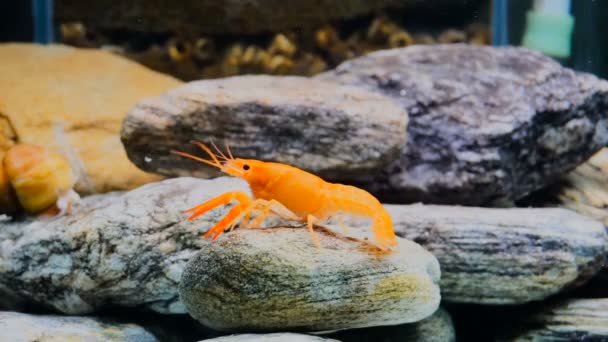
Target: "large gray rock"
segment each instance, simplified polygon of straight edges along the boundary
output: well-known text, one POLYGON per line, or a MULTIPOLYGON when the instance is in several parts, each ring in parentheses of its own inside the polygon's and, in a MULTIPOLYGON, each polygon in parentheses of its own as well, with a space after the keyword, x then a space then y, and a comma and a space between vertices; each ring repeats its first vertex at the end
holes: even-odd
POLYGON ((608 236, 602 223, 564 209, 539 208, 535 209, 520 208, 502 209, 426 205, 386 205, 392 217, 396 234, 419 243, 438 258, 442 271, 440 284, 443 300, 451 302, 485 304, 519 304, 543 299, 560 292, 583 284, 601 269, 608 251, 608 236))
POLYGON ((185 309, 179 300, 177 288, 185 263, 207 243, 200 236, 218 221, 224 210, 217 210, 194 221, 188 221, 183 211, 188 208, 226 191, 235 190, 249 191, 245 183, 237 179, 225 178, 209 181, 187 178, 180 178, 147 185, 124 194, 109 194, 85 198, 83 206, 71 215, 45 220, 0 223, 0 297, 4 297, 4 290, 25 299, 50 306, 59 311, 72 314, 94 312, 105 306, 141 306, 163 313, 186 313, 185 309))
POLYGON ((520 48, 501 48, 458 45, 418 46, 377 52, 345 62, 332 71, 319 75, 318 79, 357 86, 394 98, 409 113, 408 137, 400 158, 382 172, 361 182, 369 189, 387 201, 471 204, 482 204, 498 198, 517 199, 552 182, 559 176, 575 167, 608 142, 608 83, 588 74, 577 73, 538 53, 520 48))
POLYGON ((608 340, 608 299, 571 299, 546 308, 540 312, 525 318, 526 324, 529 327, 518 334, 504 339, 510 341, 578 341, 582 340, 589 341, 604 341, 608 340))
POLYGON ((131 324, 124 324, 109 322, 89 317, 74 317, 43 315, 34 315, 11 312, 0 312, 0 340, 14 342, 56 342, 60 341, 81 342, 101 342, 114 341, 137 342, 153 342, 158 341, 156 337, 141 327, 131 324))
POLYGON ((355 87, 341 86, 326 82, 299 77, 239 76, 223 79, 191 82, 159 96, 141 101, 129 112, 123 123, 121 137, 129 158, 141 169, 170 176, 199 174, 203 176, 216 173, 206 165, 172 154, 170 150, 180 150, 205 156, 206 154, 191 144, 192 139, 208 143, 214 139, 222 146, 224 140, 228 142, 235 156, 287 163, 313 172, 319 175, 348 178, 376 171, 396 158, 405 140, 407 113, 389 99, 355 87))
POLYGON ((431 315, 438 307, 440 300, 438 283, 440 275, 439 265, 433 255, 411 241, 400 239, 397 252, 386 255, 377 253, 364 244, 321 231, 317 233, 321 248, 316 248, 306 228, 238 229, 203 247, 187 266, 180 281, 180 296, 191 315, 205 325, 220 331, 328 331, 362 327, 399 324, 419 321, 431 315))
POLYGON ((68 0, 56 0, 56 16, 61 21, 80 21, 94 27, 109 28, 127 28, 139 31, 149 31, 156 32, 177 31, 196 34, 205 33, 254 33, 271 30, 278 30, 323 24, 332 19, 347 18, 376 11, 390 6, 403 5, 403 0, 343 0, 339 1, 327 0, 300 0, 287 2, 280 0, 199 0, 180 1, 160 0, 149 1, 139 0, 124 2, 118 2, 110 0, 101 0, 86 4, 80 1, 68 0))

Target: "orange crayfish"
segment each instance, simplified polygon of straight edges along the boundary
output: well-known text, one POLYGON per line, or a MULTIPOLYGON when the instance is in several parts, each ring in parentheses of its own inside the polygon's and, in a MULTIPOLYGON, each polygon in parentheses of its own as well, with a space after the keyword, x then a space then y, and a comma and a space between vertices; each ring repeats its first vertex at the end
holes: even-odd
POLYGON ((190 213, 189 219, 193 219, 221 205, 227 204, 233 200, 238 202, 227 215, 205 234, 204 238, 210 237, 214 240, 227 229, 232 229, 241 222, 251 228, 258 228, 271 212, 282 218, 306 223, 316 245, 320 246, 313 232, 313 224, 329 218, 333 215, 340 213, 370 218, 372 222, 372 229, 376 246, 382 249, 393 249, 397 242, 389 213, 376 198, 366 191, 353 186, 326 182, 320 177, 289 165, 250 159, 234 158, 227 145, 227 155, 213 144, 218 154, 202 143, 196 142, 212 159, 208 160, 179 151, 173 151, 173 153, 216 167, 223 172, 243 179, 248 182, 253 194, 254 198, 241 191, 228 192, 189 209, 185 212, 190 213), (258 216, 253 220, 249 221, 254 213, 258 216))

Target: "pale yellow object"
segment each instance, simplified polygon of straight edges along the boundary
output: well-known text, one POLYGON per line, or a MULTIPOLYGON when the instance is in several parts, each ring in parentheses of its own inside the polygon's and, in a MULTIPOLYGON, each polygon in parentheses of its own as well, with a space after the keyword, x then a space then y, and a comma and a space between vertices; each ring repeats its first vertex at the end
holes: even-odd
POLYGON ((4 169, 22 207, 30 213, 40 212, 56 204, 59 197, 69 192, 75 184, 76 179, 68 162, 62 155, 39 146, 18 144, 6 151, 3 162, 4 169))
POLYGON ((141 99, 159 94, 181 84, 179 80, 150 70, 134 62, 108 52, 92 49, 81 49, 58 45, 47 46, 32 44, 0 44, 0 118, 7 118, 11 129, 0 129, 0 147, 4 150, 13 142, 41 145, 66 154, 66 149, 78 158, 84 166, 85 174, 78 177, 76 189, 81 192, 88 192, 85 184, 92 184, 94 192, 130 189, 149 182, 160 180, 159 176, 148 174, 136 168, 128 159, 119 137, 122 120, 130 108, 141 99), (63 127, 65 138, 61 144, 55 130, 58 125, 63 127))

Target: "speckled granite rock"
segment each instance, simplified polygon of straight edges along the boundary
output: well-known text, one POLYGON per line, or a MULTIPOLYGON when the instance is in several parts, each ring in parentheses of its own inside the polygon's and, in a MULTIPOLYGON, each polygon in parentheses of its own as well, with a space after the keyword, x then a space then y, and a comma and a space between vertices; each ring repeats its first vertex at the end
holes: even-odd
POLYGON ((443 300, 451 302, 486 304, 519 304, 542 299, 568 289, 581 285, 600 270, 608 252, 608 234, 601 223, 565 209, 527 209, 523 208, 501 209, 422 205, 386 205, 392 217, 397 235, 417 242, 436 256, 440 263, 442 271, 440 284, 443 300))
POLYGON ((344 87, 300 77, 239 76, 223 79, 192 82, 172 90, 161 96, 140 101, 129 113, 123 124, 122 139, 130 159, 142 169, 168 175, 190 175, 197 171, 204 174, 204 170, 211 172, 208 166, 170 153, 173 148, 206 156, 204 152, 190 144, 192 139, 208 143, 214 138, 222 145, 225 138, 235 156, 265 160, 277 160, 312 171, 322 176, 340 174, 344 176, 367 173, 381 168, 396 157, 405 138, 407 114, 390 100, 354 87, 344 87))
POLYGON ((575 73, 541 54, 518 48, 500 48, 458 45, 418 46, 377 52, 348 61, 317 78, 357 86, 394 98, 409 113, 408 137, 400 158, 378 175, 362 181, 371 190, 387 201, 401 202, 452 203, 476 205, 500 198, 517 199, 554 181, 559 176, 577 166, 608 142, 608 83, 588 74, 575 73))
POLYGON ((98 342, 117 341, 140 342, 153 342, 158 341, 155 336, 137 325, 106 322, 95 318, 85 317, 74 317, 43 315, 34 315, 11 312, 0 312, 0 340, 15 342, 57 342, 61 341, 80 342, 98 342))
POLYGON ((331 339, 315 336, 292 333, 273 333, 269 334, 241 334, 226 336, 204 340, 202 341, 225 342, 281 342, 285 341, 296 342, 338 342, 338 340, 331 339))
POLYGON ((5 294, 1 291, 6 288, 23 298, 50 306, 59 311, 72 314, 94 312, 105 306, 141 306, 163 313, 185 313, 185 309, 179 300, 177 288, 185 264, 206 242, 199 237, 216 222, 226 210, 218 210, 194 221, 187 221, 183 210, 231 189, 247 191, 246 183, 234 178, 223 178, 210 181, 191 178, 180 178, 147 185, 124 194, 116 193, 85 198, 83 207, 72 215, 52 219, 18 223, 10 222, 0 222, 0 298, 5 294))
POLYGON ((411 241, 400 239, 398 252, 388 255, 374 254, 362 244, 321 232, 317 233, 322 247, 317 250, 307 229, 274 228, 262 230, 239 229, 225 235, 214 243, 206 245, 186 266, 180 284, 180 297, 191 315, 205 325, 217 330, 228 331, 328 331, 371 326, 400 324, 419 321, 429 316, 437 309, 440 299, 438 283, 440 275, 439 265, 433 255, 411 241))
POLYGON ((416 342, 452 342, 456 341, 456 337, 453 323, 449 313, 441 307, 433 315, 421 321, 414 323, 400 325, 375 327, 371 328, 349 330, 329 335, 341 341, 356 342, 376 341, 389 342, 411 341, 416 342))
POLYGON ((342 0, 338 2, 330 0, 298 1, 285 2, 281 0, 200 0, 175 2, 164 0, 119 2, 101 0, 86 5, 82 2, 71 0, 56 0, 56 15, 59 20, 81 21, 94 27, 111 28, 127 28, 140 31, 164 32, 169 31, 198 34, 202 33, 254 33, 271 30, 277 30, 323 24, 332 19, 347 18, 372 12, 389 6, 402 5, 404 1, 396 0, 342 0))
POLYGON ((606 299, 572 299, 547 308, 541 312, 525 319, 529 328, 517 335, 502 339, 500 340, 517 341, 608 341, 608 298, 606 299))

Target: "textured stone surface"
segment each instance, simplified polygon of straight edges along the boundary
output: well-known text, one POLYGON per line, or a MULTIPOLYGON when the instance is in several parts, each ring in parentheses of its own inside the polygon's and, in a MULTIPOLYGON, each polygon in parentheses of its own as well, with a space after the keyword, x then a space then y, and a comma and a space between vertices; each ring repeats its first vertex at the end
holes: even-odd
POLYGON ((238 342, 242 341, 247 342, 281 342, 285 341, 302 342, 337 342, 337 340, 314 336, 301 334, 289 333, 272 333, 270 334, 241 334, 226 336, 204 340, 202 341, 225 342, 238 342))
POLYGON ((332 71, 319 75, 319 79, 359 86, 396 99, 409 114, 408 137, 400 158, 378 175, 363 181, 368 188, 388 201, 401 202, 423 201, 429 203, 481 204, 498 198, 517 199, 552 182, 559 176, 577 166, 608 142, 607 116, 608 106, 608 83, 587 74, 576 73, 537 53, 518 48, 500 48, 457 45, 419 46, 376 52, 344 63, 332 71))
POLYGON ((213 139, 223 146, 223 140, 228 142, 235 156, 287 163, 316 173, 321 176, 350 176, 370 173, 381 168, 397 157, 405 138, 407 114, 391 100, 354 87, 344 86, 298 77, 240 76, 222 79, 192 82, 159 96, 141 101, 130 112, 124 122, 121 135, 129 158, 142 169, 168 175, 191 175, 196 169, 201 173, 210 168, 200 163, 169 153, 173 149, 183 150, 201 155, 206 154, 190 143, 193 139, 208 143, 213 139))
POLYGON ((79 176, 77 190, 83 192, 131 189, 142 184, 159 179, 156 175, 147 174, 136 168, 127 158, 119 136, 122 120, 131 106, 144 97, 157 95, 182 83, 175 79, 152 71, 135 63, 107 52, 90 49, 78 49, 60 45, 45 46, 32 44, 0 44, 0 122, 0 150, 4 151, 15 142, 36 144, 51 148, 68 155, 79 176))
POLYGON ((238 229, 207 245, 188 263, 180 283, 180 296, 191 315, 205 325, 217 330, 231 331, 328 331, 370 326, 399 324, 419 321, 429 316, 437 309, 440 299, 438 283, 440 275, 439 265, 432 255, 411 241, 400 239, 398 252, 388 255, 373 254, 364 244, 321 232, 317 233, 322 247, 317 250, 306 229, 274 228, 265 230, 238 229))
POLYGON ((26 222, 0 222, 0 298, 4 296, 6 289, 23 298, 50 306, 59 311, 72 314, 92 312, 107 306, 141 306, 163 313, 185 313, 185 309, 179 300, 177 288, 185 264, 206 242, 199 237, 217 222, 225 210, 217 210, 194 221, 187 221, 183 210, 229 190, 248 190, 246 183, 232 178, 222 178, 211 181, 188 178, 180 178, 147 185, 124 194, 105 194, 85 198, 83 206, 70 216, 26 222))
POLYGON ((572 299, 546 308, 541 312, 525 319, 529 329, 513 337, 506 338, 503 340, 516 341, 603 341, 608 340, 608 299, 572 299))
POLYGON ((535 196, 534 204, 552 206, 558 205, 575 211, 603 222, 605 226, 608 226, 608 149, 603 148, 585 163, 563 177, 558 182, 547 189, 540 190, 535 196))
POLYGON ((338 1, 326 0, 314 1, 300 0, 287 2, 280 0, 195 0, 175 2, 167 0, 116 2, 107 0, 101 0, 85 5, 82 1, 66 0, 57 0, 55 6, 58 20, 83 21, 88 25, 106 28, 128 28, 140 31, 150 31, 154 32, 175 31, 194 33, 253 33, 270 30, 274 30, 323 24, 331 19, 346 18, 367 13, 393 5, 402 5, 404 1, 396 0, 344 0, 338 1))
POLYGON ((386 205, 392 217, 397 235, 417 242, 436 256, 440 263, 442 272, 440 284, 443 300, 451 302, 487 304, 519 304, 542 299, 583 283, 600 270, 608 252, 608 237, 601 223, 564 209, 526 209, 522 208, 500 209, 422 205, 386 205))
POLYGON ((349 330, 337 333, 330 336, 342 341, 355 342, 377 341, 390 342, 406 341, 433 342, 452 342, 456 341, 456 337, 453 323, 449 313, 440 307, 433 315, 419 322, 407 324, 391 326, 385 326, 370 328, 349 330))
POLYGON ((117 341, 140 342, 153 342, 158 341, 155 336, 139 326, 131 324, 122 324, 107 322, 96 318, 71 316, 32 315, 13 312, 0 311, 0 340, 15 342, 56 342, 60 341, 81 342, 96 342, 117 341))

